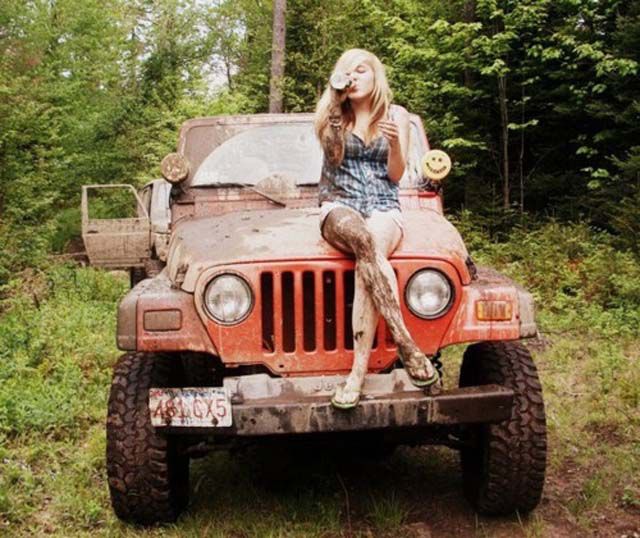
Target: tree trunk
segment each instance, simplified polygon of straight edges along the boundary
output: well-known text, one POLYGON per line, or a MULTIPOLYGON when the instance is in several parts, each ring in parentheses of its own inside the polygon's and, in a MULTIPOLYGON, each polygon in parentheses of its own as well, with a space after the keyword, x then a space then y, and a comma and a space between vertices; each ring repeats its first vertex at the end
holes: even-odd
POLYGON ((508 209, 510 205, 510 189, 509 166, 509 138, 508 125, 509 121, 507 99, 507 84, 506 75, 502 75, 498 77, 498 84, 501 126, 502 157, 503 201, 503 208, 508 209))
MULTIPOLYGON (((464 23, 470 24, 475 22, 476 18, 476 0, 465 0, 462 13, 462 19, 464 23)), ((464 69, 464 86, 472 91, 475 86, 476 81, 472 70, 470 66, 471 62, 470 58, 466 60, 468 64, 464 69)), ((472 186, 472 182, 467 180, 467 175, 464 173, 464 205, 467 209, 470 195, 469 190, 472 186)), ((467 51, 472 55, 472 38, 469 37, 465 46, 467 51)))
POLYGON ((274 0, 273 6, 273 26, 272 49, 271 72, 270 86, 269 109, 269 113, 281 113, 283 110, 283 90, 285 59, 286 19, 286 0, 274 0))
MULTIPOLYGON (((476 0, 466 0, 463 7, 462 14, 462 19, 464 23, 470 24, 475 22, 476 18, 476 0)), ((473 88, 475 84, 475 81, 473 73, 469 66, 464 68, 464 85, 468 88, 473 88)), ((472 48, 472 40, 470 37, 466 44, 469 50, 472 48)))
POLYGON ((224 62, 228 87, 230 91, 233 91, 233 84, 231 68, 231 61, 229 58, 225 58, 224 62))
POLYGON ((520 206, 520 213, 522 217, 524 213, 524 163, 525 141, 525 128, 523 127, 525 122, 525 105, 526 107, 525 98, 525 87, 523 83, 521 86, 521 116, 520 120, 521 126, 520 149, 519 160, 520 206))

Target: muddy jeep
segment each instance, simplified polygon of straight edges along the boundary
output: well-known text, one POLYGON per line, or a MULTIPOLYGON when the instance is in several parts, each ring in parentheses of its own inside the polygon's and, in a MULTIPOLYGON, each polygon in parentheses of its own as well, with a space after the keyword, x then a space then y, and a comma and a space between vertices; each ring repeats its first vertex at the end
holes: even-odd
POLYGON ((479 513, 490 514, 531 511, 539 502, 543 487, 546 456, 546 426, 541 386, 530 352, 518 341, 536 335, 532 295, 498 272, 474 265, 456 228, 444 217, 440 185, 423 178, 423 158, 429 147, 420 117, 412 116, 409 161, 401 184, 400 199, 405 221, 404 239, 390 260, 398 278, 402 315, 418 346, 443 370, 440 352, 444 347, 467 342, 457 387, 432 395, 416 388, 405 373, 384 322, 379 323, 360 404, 350 411, 332 408, 330 397, 352 367, 353 343, 351 320, 354 285, 354 260, 328 244, 319 234, 318 184, 323 156, 308 114, 213 117, 189 120, 181 128, 177 150, 162 161, 163 176, 138 191, 127 185, 96 185, 83 187, 83 238, 92 265, 130 270, 132 287, 118 307, 117 346, 126 353, 116 363, 108 406, 107 433, 107 473, 113 508, 121 520, 144 524, 173 521, 189 503, 189 459, 217 447, 237 447, 273 439, 350 442, 359 438, 372 451, 404 444, 442 444, 460 451, 465 494, 479 513), (121 202, 127 195, 137 209, 124 217, 105 216, 99 195, 118 190, 121 202))

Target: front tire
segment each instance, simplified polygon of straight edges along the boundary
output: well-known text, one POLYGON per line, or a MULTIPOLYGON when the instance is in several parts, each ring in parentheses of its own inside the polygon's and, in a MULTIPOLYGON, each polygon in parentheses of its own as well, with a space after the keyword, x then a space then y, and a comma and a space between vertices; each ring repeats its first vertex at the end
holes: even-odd
POLYGON ((179 440, 174 437, 166 437, 157 433, 151 424, 148 405, 148 392, 151 387, 169 386, 175 359, 158 354, 144 353, 129 353, 122 355, 115 367, 108 406, 107 429, 107 472, 112 505, 117 516, 123 521, 145 525, 175 521, 188 502, 189 486, 189 460, 181 451, 179 440))
POLYGON ((546 423, 542 391, 536 368, 530 353, 522 344, 514 342, 483 342, 468 347, 464 354, 459 383, 461 387, 491 384, 497 384, 513 390, 514 396, 510 418, 498 424, 482 424, 466 427, 467 442, 461 452, 461 461, 465 494, 479 513, 490 515, 505 515, 515 512, 526 513, 532 510, 539 504, 543 490, 546 462, 546 423))

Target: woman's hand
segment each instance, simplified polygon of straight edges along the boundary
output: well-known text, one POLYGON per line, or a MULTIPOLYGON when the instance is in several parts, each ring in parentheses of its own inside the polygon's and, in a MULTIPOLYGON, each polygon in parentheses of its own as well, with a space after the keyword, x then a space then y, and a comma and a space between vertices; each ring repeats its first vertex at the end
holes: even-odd
POLYGON ((351 81, 345 73, 338 72, 336 71, 331 74, 329 81, 329 86, 331 89, 332 100, 336 103, 342 103, 347 99, 350 86, 351 86, 351 81))
POLYGON ((320 135, 320 141, 326 158, 331 165, 335 166, 339 166, 344 156, 344 124, 342 110, 342 103, 347 99, 348 87, 341 89, 336 89, 330 82, 329 87, 330 102, 328 109, 328 123, 322 131, 320 135))
POLYGON ((329 123, 334 128, 342 127, 342 104, 348 97, 349 84, 342 88, 338 87, 332 82, 337 73, 333 73, 331 77, 329 86, 330 90, 331 102, 329 108, 329 123))
POLYGON ((343 90, 337 90, 331 86, 331 90, 332 103, 339 105, 343 103, 348 97, 348 87, 343 90))
POLYGON ((387 139, 389 144, 388 165, 388 178, 395 182, 399 182, 405 170, 407 158, 409 141, 409 116, 405 108, 393 105, 389 112, 389 117, 378 122, 378 127, 383 136, 387 139))
POLYGON ((382 135, 388 140, 390 148, 395 148, 400 144, 399 131, 399 127, 397 123, 392 120, 388 119, 386 120, 380 120, 378 123, 378 127, 382 135))

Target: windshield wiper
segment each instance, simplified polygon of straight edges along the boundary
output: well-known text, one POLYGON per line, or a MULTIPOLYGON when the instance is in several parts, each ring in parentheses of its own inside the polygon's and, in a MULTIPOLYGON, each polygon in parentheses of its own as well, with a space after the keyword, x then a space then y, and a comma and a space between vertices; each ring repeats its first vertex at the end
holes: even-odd
POLYGON ((227 182, 223 183, 219 183, 208 185, 201 185, 203 186, 220 188, 221 187, 238 187, 250 190, 256 193, 275 204, 283 207, 287 207, 286 203, 279 199, 261 190, 255 186, 251 184, 242 183, 238 182, 227 182))
POLYGON ((249 189, 254 192, 260 195, 273 203, 282 207, 287 207, 286 203, 281 200, 270 195, 252 185, 244 185, 244 187, 249 189))

